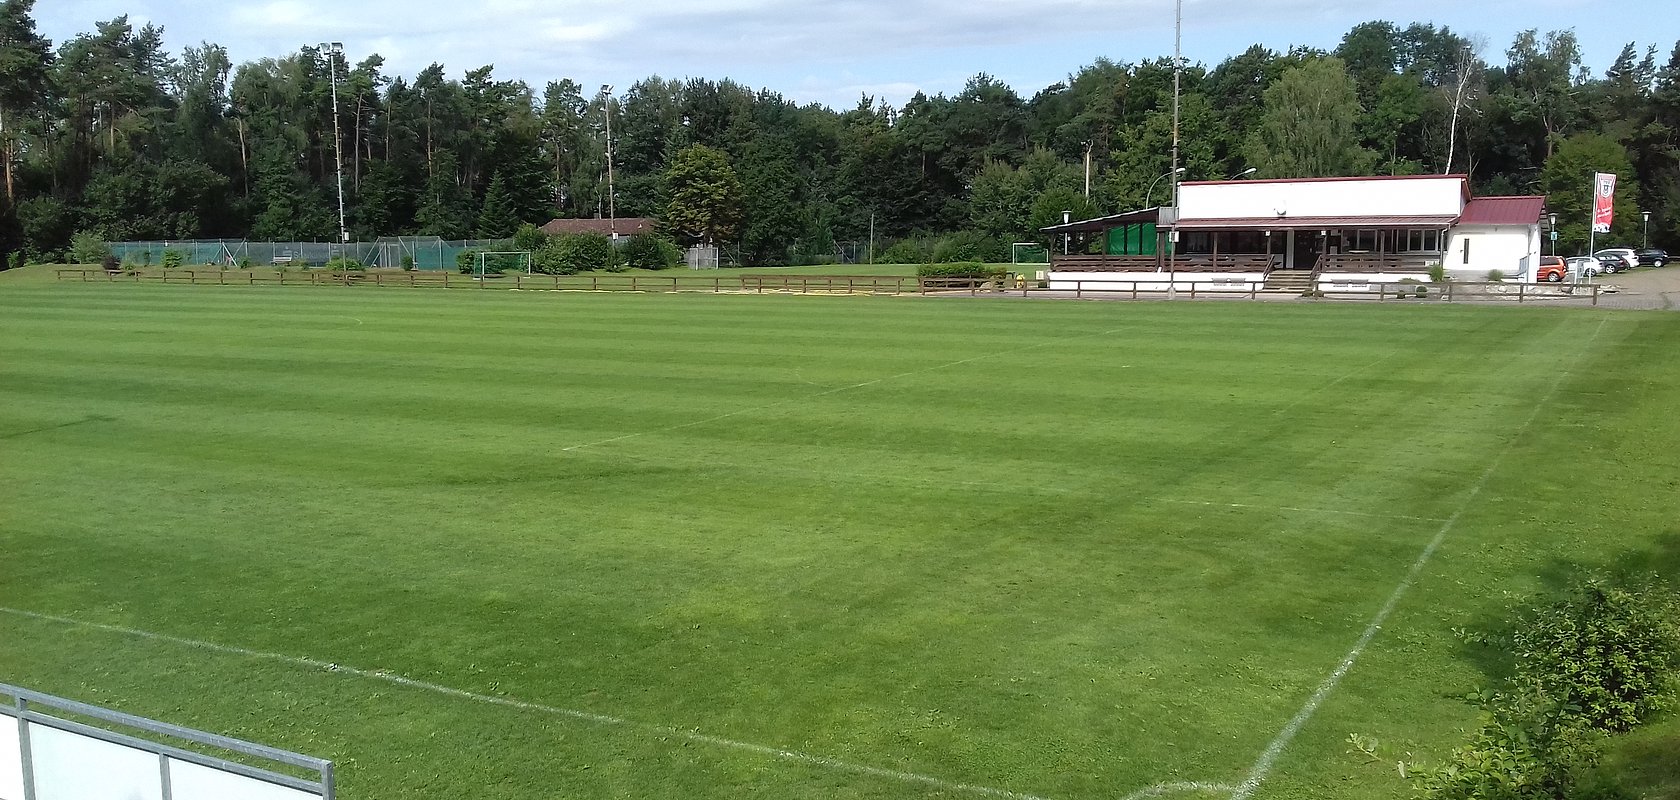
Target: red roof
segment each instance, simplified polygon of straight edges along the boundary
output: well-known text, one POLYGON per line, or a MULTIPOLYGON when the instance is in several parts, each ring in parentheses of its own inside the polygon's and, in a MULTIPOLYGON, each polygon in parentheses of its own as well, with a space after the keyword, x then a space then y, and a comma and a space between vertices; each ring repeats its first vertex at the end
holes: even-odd
POLYGON ((584 233, 609 234, 616 231, 619 235, 631 235, 654 232, 657 221, 650 218, 635 218, 627 217, 614 220, 603 218, 569 219, 555 219, 541 227, 542 232, 549 235, 584 233))
POLYGON ((1466 206, 1459 221, 1460 225, 1535 225, 1544 213, 1545 196, 1510 196, 1505 197, 1485 197, 1472 199, 1466 206))
POLYGON ((1276 230, 1299 229, 1352 228, 1447 227, 1457 219, 1452 216, 1351 216, 1317 217, 1272 216, 1266 217, 1232 218, 1181 218, 1176 225, 1181 229, 1226 230, 1237 229, 1276 230))

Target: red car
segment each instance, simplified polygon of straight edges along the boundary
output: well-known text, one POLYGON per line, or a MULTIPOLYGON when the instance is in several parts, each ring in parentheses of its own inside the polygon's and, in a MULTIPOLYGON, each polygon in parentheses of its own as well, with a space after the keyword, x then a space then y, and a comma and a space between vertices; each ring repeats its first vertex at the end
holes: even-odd
POLYGON ((1538 282, 1561 282, 1565 280, 1568 270, 1563 258, 1559 256, 1542 256, 1534 278, 1538 282))

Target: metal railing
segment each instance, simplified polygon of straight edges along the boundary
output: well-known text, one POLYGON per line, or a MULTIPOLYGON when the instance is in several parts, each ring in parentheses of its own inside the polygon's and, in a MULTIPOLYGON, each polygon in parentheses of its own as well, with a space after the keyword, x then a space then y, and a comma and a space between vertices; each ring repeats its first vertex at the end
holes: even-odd
MULTIPOLYGON (((155 779, 156 797, 172 800, 172 765, 183 764, 293 790, 326 800, 335 800, 334 762, 246 741, 128 714, 7 684, 0 684, 0 696, 11 697, 11 703, 0 706, 0 716, 15 720, 15 730, 0 732, 0 743, 15 736, 21 777, 21 800, 34 800, 45 789, 52 795, 54 781, 72 781, 44 766, 36 751, 45 749, 43 738, 70 735, 87 760, 97 760, 96 751, 105 745, 157 756, 157 766, 142 781, 155 779), (193 750, 178 744, 155 740, 147 736, 215 749, 275 765, 287 765, 312 777, 302 777, 193 750), (127 728, 142 735, 119 732, 109 727, 127 728)), ((124 777, 115 764, 79 763, 69 765, 94 775, 105 768, 117 781, 124 777)), ((0 778, 11 771, 0 765, 0 778)), ((54 762, 59 769, 66 765, 54 762)))

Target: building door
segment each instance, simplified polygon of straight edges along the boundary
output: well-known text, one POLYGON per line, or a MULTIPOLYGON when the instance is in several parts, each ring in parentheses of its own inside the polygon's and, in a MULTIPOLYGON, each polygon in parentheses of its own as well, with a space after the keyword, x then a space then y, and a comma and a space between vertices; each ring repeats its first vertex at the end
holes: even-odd
POLYGON ((1292 262, 1289 267, 1293 269, 1310 270, 1316 266, 1318 258, 1322 253, 1324 241, 1317 231, 1298 230, 1291 232, 1292 244, 1292 262))

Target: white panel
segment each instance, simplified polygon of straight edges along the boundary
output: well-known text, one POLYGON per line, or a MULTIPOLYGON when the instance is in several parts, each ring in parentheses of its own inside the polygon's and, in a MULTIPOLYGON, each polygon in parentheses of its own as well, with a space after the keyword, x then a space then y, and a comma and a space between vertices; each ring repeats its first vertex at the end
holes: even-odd
POLYGON ((162 800, 160 761, 158 755, 31 723, 29 733, 37 800, 162 800))
POLYGON ((21 756, 19 744, 17 719, 0 714, 0 800, 22 800, 23 796, 21 756))
POLYGON ((1464 179, 1455 177, 1438 176, 1391 180, 1279 181, 1254 181, 1180 186, 1182 217, 1199 219, 1352 216, 1459 216, 1462 212, 1464 179))
POLYGON ((203 766, 170 759, 171 791, 173 800, 319 800, 319 795, 276 785, 203 766))

